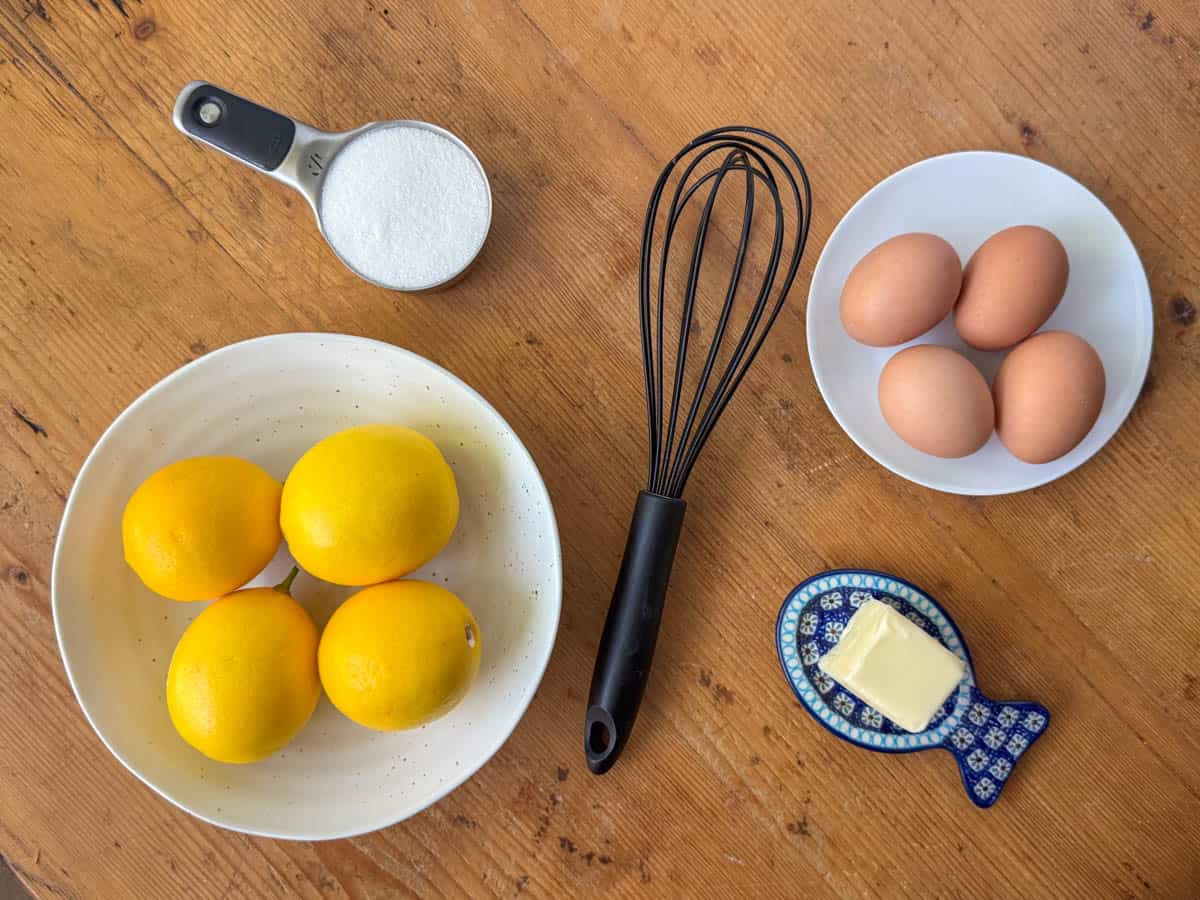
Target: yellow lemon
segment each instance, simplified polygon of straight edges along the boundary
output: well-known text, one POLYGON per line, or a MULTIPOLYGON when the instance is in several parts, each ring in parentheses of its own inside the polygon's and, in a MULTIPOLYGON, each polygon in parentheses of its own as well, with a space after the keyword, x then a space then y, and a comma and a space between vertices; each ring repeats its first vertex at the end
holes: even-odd
POLYGON ((173 654, 167 678, 168 713, 177 731, 186 742, 211 759, 228 763, 249 763, 266 757, 288 744, 310 719, 321 693, 316 658, 319 634, 307 612, 285 592, 296 572, 277 588, 251 588, 225 595, 203 611, 186 629, 173 654))
POLYGON ((334 613, 323 632, 318 653, 320 677, 328 697, 343 714, 359 724, 383 731, 418 727, 445 714, 464 697, 479 671, 481 646, 479 628, 470 611, 456 595, 439 586, 414 580, 383 583, 360 591, 344 602, 334 613))
POLYGON ((294 558, 307 572, 335 584, 357 586, 384 582, 412 572, 434 557, 448 542, 458 521, 459 501, 453 472, 434 443, 412 429, 389 425, 367 425, 339 432, 317 443, 299 459, 285 481, 282 495, 281 526, 294 558))
POLYGON ((156 471, 137 488, 124 509, 122 531, 125 559, 149 589, 176 601, 209 600, 239 588, 261 571, 276 553, 282 539, 278 520, 282 486, 258 466, 243 459, 223 455, 185 459, 156 471))

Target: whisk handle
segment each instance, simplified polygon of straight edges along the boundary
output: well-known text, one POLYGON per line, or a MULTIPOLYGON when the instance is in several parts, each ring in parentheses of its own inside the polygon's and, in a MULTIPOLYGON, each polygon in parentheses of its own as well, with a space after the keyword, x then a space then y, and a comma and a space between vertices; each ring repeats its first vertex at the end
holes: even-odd
POLYGON ((584 744, 589 770, 601 775, 611 769, 630 735, 647 684, 670 575, 686 507, 685 501, 644 491, 638 496, 619 574, 601 638, 591 684, 585 725, 584 744))

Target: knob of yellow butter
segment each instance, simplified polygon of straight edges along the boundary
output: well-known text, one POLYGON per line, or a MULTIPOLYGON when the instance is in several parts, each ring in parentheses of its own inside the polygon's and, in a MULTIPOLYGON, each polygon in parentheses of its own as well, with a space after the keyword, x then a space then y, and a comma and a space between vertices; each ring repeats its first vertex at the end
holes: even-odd
POLYGON ((818 661, 819 668, 852 693, 908 732, 918 733, 924 731, 933 717, 965 675, 966 666, 963 660, 890 606, 872 598, 862 605, 851 618, 838 643, 818 661))

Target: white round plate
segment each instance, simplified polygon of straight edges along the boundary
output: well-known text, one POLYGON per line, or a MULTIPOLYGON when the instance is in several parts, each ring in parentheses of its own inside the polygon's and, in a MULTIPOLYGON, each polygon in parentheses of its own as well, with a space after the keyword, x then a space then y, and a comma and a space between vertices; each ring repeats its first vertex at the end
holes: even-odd
POLYGON ((1039 486, 1070 472, 1100 450, 1123 423, 1139 395, 1149 365, 1153 336, 1153 312, 1147 279, 1137 252, 1119 222, 1097 197, 1078 182, 1054 168, 1028 158, 997 152, 962 152, 927 159, 893 174, 864 195, 841 220, 825 245, 811 280, 807 316, 808 349, 813 373, 827 406, 847 434, 874 460, 904 478, 941 491, 970 495, 1006 494, 1039 486), (877 380, 886 361, 906 345, 937 343, 964 352, 991 381, 1005 354, 974 351, 959 338, 949 317, 928 333, 901 347, 875 348, 856 343, 844 332, 839 315, 840 292, 850 271, 868 251, 890 237, 919 230, 940 235, 954 247, 964 262, 989 235, 1015 224, 1036 224, 1055 232, 1068 252, 1071 273, 1064 298, 1044 328, 1071 331, 1086 339, 1098 351, 1106 371, 1107 391, 1098 421, 1086 438, 1066 456, 1044 465, 1027 464, 1010 455, 994 433, 987 446, 968 457, 951 461, 925 454, 904 443, 884 422, 877 399, 877 380))
MULTIPOLYGON (((471 776, 501 747, 527 708, 543 674, 557 633, 561 598, 561 560, 557 528, 549 496, 533 460, 509 426, 482 397, 450 373, 415 354, 384 343, 342 335, 282 334, 234 344, 202 357, 165 378, 130 405, 101 437, 75 480, 59 533, 52 574, 52 604, 59 645, 70 682, 91 725, 112 753, 137 777, 178 806, 215 825, 273 837, 313 840, 350 836, 387 826, 425 809, 471 776), (455 471, 461 498, 461 519, 449 547, 414 576, 441 583, 462 597, 479 621, 484 650, 479 677, 459 707, 430 725, 409 732, 377 733, 352 723, 322 699, 311 721, 291 745, 263 762, 240 766, 211 762, 182 741, 170 724, 163 692, 169 660, 181 633, 206 604, 172 602, 150 592, 123 561, 120 521, 125 501, 144 478, 168 462, 195 455, 234 454, 253 460, 281 481, 307 447, 337 430, 373 421, 409 425, 434 439, 455 471)), ((322 627, 337 604, 350 593, 301 573, 292 592, 322 627)), ((292 565, 285 547, 254 584, 276 584, 292 565)))

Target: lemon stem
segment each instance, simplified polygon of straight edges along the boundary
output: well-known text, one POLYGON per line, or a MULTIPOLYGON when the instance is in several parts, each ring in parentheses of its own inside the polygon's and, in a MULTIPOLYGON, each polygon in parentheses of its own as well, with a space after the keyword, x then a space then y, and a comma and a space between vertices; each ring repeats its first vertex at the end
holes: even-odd
POLYGON ((298 566, 294 566, 286 578, 279 584, 274 587, 274 590, 286 595, 290 596, 290 592, 292 584, 299 572, 298 566))

